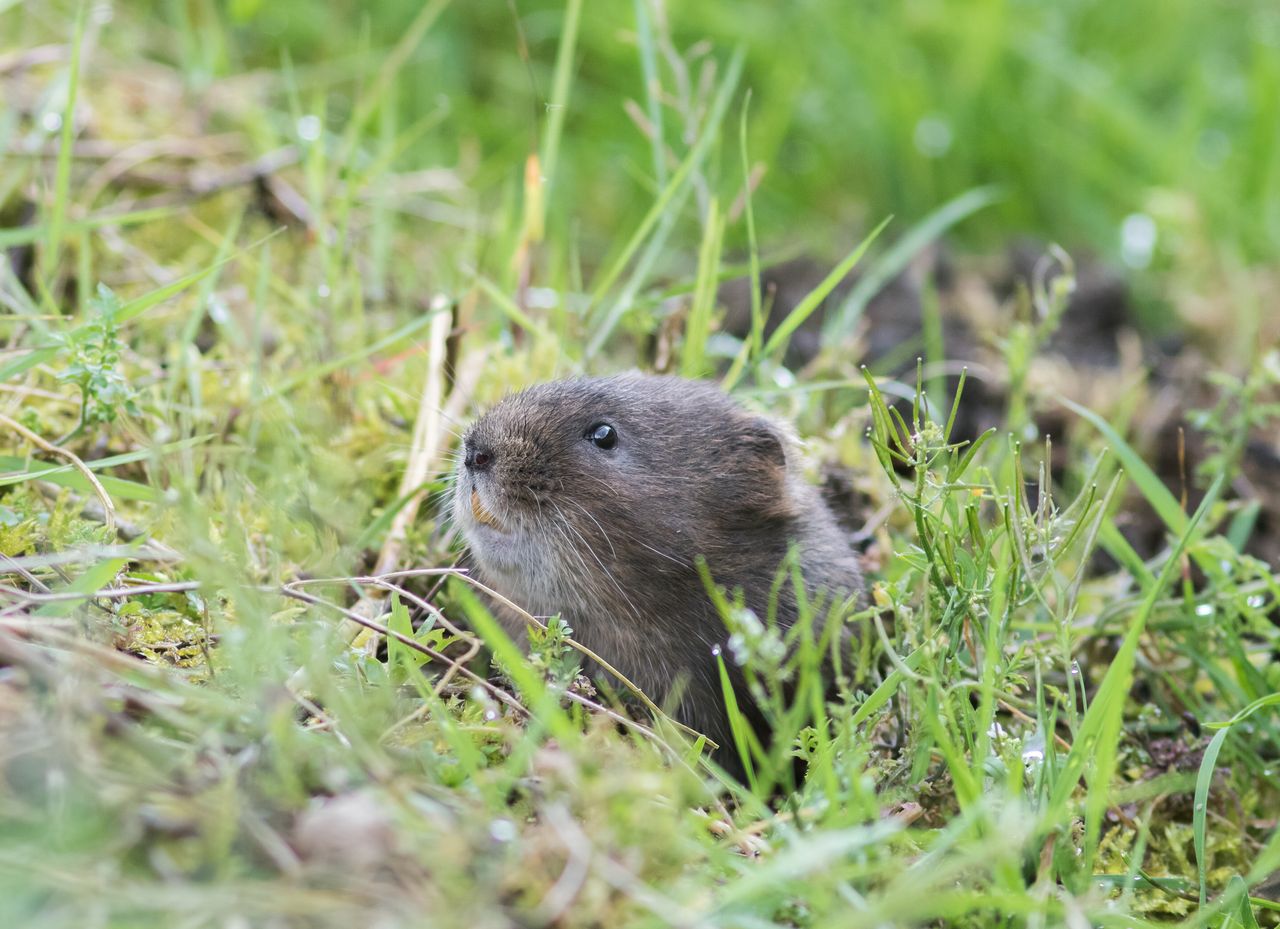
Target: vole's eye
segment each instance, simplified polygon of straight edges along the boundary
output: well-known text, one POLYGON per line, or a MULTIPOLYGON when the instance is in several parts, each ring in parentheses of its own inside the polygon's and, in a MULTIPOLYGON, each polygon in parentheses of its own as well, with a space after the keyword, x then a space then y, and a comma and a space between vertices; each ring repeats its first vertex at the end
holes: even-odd
POLYGON ((613 448, 617 441, 617 433, 613 426, 606 423, 598 423, 588 429, 586 436, 596 447, 607 450, 613 448))

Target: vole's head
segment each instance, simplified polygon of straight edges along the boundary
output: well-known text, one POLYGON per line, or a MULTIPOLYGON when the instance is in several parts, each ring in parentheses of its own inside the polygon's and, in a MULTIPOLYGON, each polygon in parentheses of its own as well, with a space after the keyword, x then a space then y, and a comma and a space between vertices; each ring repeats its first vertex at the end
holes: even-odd
POLYGON ((792 514, 787 468, 787 441, 771 422, 742 410, 711 385, 672 377, 629 375, 611 378, 566 380, 539 385, 499 402, 467 431, 457 469, 453 505, 455 517, 482 569, 506 580, 509 592, 532 601, 555 599, 576 583, 585 591, 618 586, 618 578, 633 571, 659 576, 677 566, 689 571, 694 558, 738 531, 777 526, 792 514))

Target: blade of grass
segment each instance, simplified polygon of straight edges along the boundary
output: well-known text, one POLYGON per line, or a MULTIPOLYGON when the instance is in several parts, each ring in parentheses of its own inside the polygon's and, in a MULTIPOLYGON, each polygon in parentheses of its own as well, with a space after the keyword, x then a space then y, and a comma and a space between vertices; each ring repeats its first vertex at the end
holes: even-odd
POLYGON ((66 98, 62 114, 60 141, 55 172, 54 195, 51 218, 47 228, 44 259, 44 269, 47 279, 44 287, 48 290, 57 271, 69 198, 69 191, 75 124, 75 110, 79 85, 85 28, 89 4, 80 3, 76 17, 68 72, 66 98))
MULTIPOLYGON (((127 212, 99 214, 68 222, 64 220, 60 228, 59 238, 74 233, 81 233, 105 227, 123 227, 142 224, 174 215, 180 210, 173 207, 154 207, 127 212)), ((50 222, 19 226, 0 230, 0 248, 10 248, 34 243, 43 237, 52 238, 54 225, 50 222)))
MULTIPOLYGON (((96 471, 144 460, 152 458, 160 454, 187 449, 214 439, 215 434, 206 434, 149 448, 98 459, 84 461, 85 466, 91 470, 96 471)), ((0 468, 11 470, 26 469, 28 463, 27 459, 0 455, 0 468)), ((55 465, 39 472, 32 472, 27 479, 42 478, 49 474, 68 472, 74 470, 71 465, 55 465)), ((6 479, 0 479, 0 486, 11 482, 6 479)))
MULTIPOLYGON (((98 563, 90 567, 69 584, 55 590, 54 593, 71 593, 88 594, 101 589, 108 585, 128 562, 127 558, 111 558, 98 563)), ((33 613, 39 617, 57 618, 69 615, 76 609, 84 604, 84 600, 62 600, 47 603, 33 613)))
POLYGON ((1092 424, 1104 437, 1113 448, 1133 481, 1170 531, 1176 535, 1184 532, 1187 518, 1176 498, 1140 456, 1106 420, 1091 410, 1076 403, 1065 397, 1059 396, 1058 401, 1092 424))
MULTIPOLYGON (((223 260, 180 278, 166 285, 125 303, 116 315, 116 322, 122 324, 131 320, 203 279, 225 263, 232 261, 275 236, 281 230, 276 230, 247 247, 228 256, 223 260)), ((38 347, 0 366, 0 381, 7 380, 55 358, 62 348, 61 344, 38 347)), ((74 332, 80 332, 85 326, 75 328, 74 332)))
POLYGON ((759 352, 766 321, 762 305, 760 260, 754 214, 751 172, 747 144, 747 120, 752 94, 748 88, 742 108, 739 123, 739 144, 743 182, 744 212, 748 239, 749 283, 751 302, 751 330, 739 354, 721 384, 726 391, 730 391, 738 381, 748 360, 759 352))
POLYGON ((1201 519, 1215 500, 1223 485, 1223 476, 1219 475, 1194 514, 1186 524, 1155 583, 1150 586, 1131 623, 1125 637, 1080 725, 1067 758, 1055 784, 1049 802, 1049 822, 1060 821, 1077 782, 1087 769, 1091 770, 1090 787, 1085 799, 1086 809, 1085 872, 1090 873, 1116 762, 1125 702, 1131 686, 1139 641, 1161 592, 1181 568, 1181 557, 1201 519))
POLYGON ((705 355, 706 345, 710 332, 716 296, 716 282, 724 223, 719 211, 718 200, 713 197, 709 204, 702 244, 700 250, 696 287, 685 330, 685 342, 681 368, 682 375, 689 378, 698 378, 708 373, 705 355))
POLYGON ((637 44, 640 56, 642 76, 644 87, 655 181, 657 189, 662 189, 667 181, 667 173, 663 124, 663 110, 660 98, 661 88, 657 71, 653 27, 648 5, 651 0, 633 0, 637 25, 637 44))
POLYGON ((332 189, 336 180, 336 173, 346 166, 356 163, 354 155, 362 130, 382 102, 396 77, 444 10, 451 0, 434 0, 422 8, 391 51, 386 55, 368 92, 362 95, 351 118, 344 131, 341 148, 332 162, 332 170, 335 174, 328 186, 332 189))
POLYGON ((429 325, 436 314, 428 313, 411 320, 404 325, 367 346, 352 351, 336 358, 310 367, 284 380, 266 393, 263 398, 284 396, 303 385, 321 378, 339 369, 353 365, 366 359, 370 356, 403 340, 429 325))
POLYGON ((526 314, 513 299, 509 296, 496 284, 485 276, 477 274, 474 282, 514 324, 540 339, 553 339, 552 335, 543 325, 526 314))
POLYGON ((745 776, 750 790, 754 795, 758 790, 758 781, 755 771, 752 747, 759 748, 759 743, 755 740, 748 724, 741 712, 734 687, 722 656, 717 655, 717 663, 722 692, 735 750, 742 763, 745 776))
POLYGON ((925 647, 918 647, 900 660, 905 669, 895 667, 863 702, 854 713, 850 722, 851 728, 860 725, 889 701, 908 678, 908 672, 913 672, 917 670, 925 657, 925 647))
POLYGON ((903 271, 917 254, 949 229, 964 219, 1000 199, 1003 191, 997 186, 985 186, 966 191, 929 214, 911 229, 869 268, 868 272, 856 283, 841 306, 827 318, 824 327, 824 342, 837 342, 851 335, 867 304, 887 283, 903 271))
POLYGON ((824 280, 800 302, 777 327, 766 343, 761 353, 761 357, 769 357, 781 347, 786 345, 794 333, 818 307, 861 259, 869 247, 892 220, 892 215, 881 221, 827 276, 824 280))
MULTIPOLYGON (((741 74, 745 58, 745 50, 741 47, 736 50, 727 67, 699 136, 662 192, 643 218, 620 253, 601 275, 590 296, 588 313, 594 312, 601 304, 605 295, 610 291, 675 197, 683 188, 694 170, 701 165, 718 133, 718 129, 741 74)), ((614 305, 598 325, 586 349, 587 356, 596 355, 625 311, 626 306, 614 305)))
MULTIPOLYGON (((0 476, 0 487, 32 480, 41 480, 85 494, 92 493, 93 488, 83 475, 71 468, 54 467, 39 471, 18 471, 0 476)), ((150 503, 160 502, 163 498, 162 492, 147 485, 107 475, 97 478, 102 486, 112 497, 150 503)), ((13 463, 21 463, 22 459, 0 455, 0 469, 9 470, 13 463)))
POLYGON ((556 696, 543 679, 527 662, 523 653, 497 621, 465 584, 458 583, 450 585, 461 604, 471 626, 502 665, 525 699, 525 703, 555 737, 568 743, 576 739, 578 732, 567 713, 560 707, 556 696))
POLYGON ((545 218, 547 196, 554 184, 558 162, 558 154, 572 86, 572 72, 582 6, 582 0, 568 0, 556 58, 551 97, 547 105, 547 123, 542 145, 541 162, 543 177, 542 217, 538 220, 540 226, 545 218))
POLYGON ((1217 732, 1205 750, 1197 777, 1194 797, 1193 818, 1193 841, 1196 859, 1199 885, 1199 906, 1204 907, 1207 901, 1206 819, 1208 795, 1217 759, 1226 738, 1232 729, 1228 726, 1217 732))

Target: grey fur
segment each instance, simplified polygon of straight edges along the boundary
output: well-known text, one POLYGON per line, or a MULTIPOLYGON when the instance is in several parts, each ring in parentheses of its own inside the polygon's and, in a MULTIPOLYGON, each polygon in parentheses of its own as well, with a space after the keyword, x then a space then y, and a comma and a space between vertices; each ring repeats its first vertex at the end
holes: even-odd
MULTIPOLYGON (((601 379, 572 379, 539 385, 499 402, 467 431, 454 485, 453 513, 468 542, 481 579, 535 615, 563 614, 578 640, 611 663, 660 703, 681 687, 677 718, 728 747, 730 742, 714 647, 727 639, 725 626, 709 599, 694 563, 702 555, 718 585, 744 590, 747 605, 764 618, 770 588, 792 541, 798 544, 806 587, 842 597, 857 596, 863 585, 858 560, 819 494, 794 472, 791 443, 774 423, 743 410, 713 385, 677 378, 633 374, 601 379), (587 432, 601 422, 616 428, 617 444, 607 451, 592 443, 587 432), (471 491, 499 525, 500 530, 480 522, 472 508, 471 491)), ((796 619, 795 593, 787 583, 779 594, 778 622, 788 628, 796 619)))

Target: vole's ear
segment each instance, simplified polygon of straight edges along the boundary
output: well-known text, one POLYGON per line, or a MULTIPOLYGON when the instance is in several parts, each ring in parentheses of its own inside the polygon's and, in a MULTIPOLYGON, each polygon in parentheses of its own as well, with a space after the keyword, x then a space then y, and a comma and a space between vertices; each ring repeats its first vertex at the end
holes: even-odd
POLYGON ((776 470, 779 482, 785 475, 787 464, 787 439, 775 424, 763 417, 751 417, 742 427, 739 440, 740 453, 748 457, 754 466, 776 470))
POLYGON ((761 416, 753 416, 741 424, 735 435, 740 466, 739 477, 733 482, 732 499, 727 508, 729 512, 737 513, 750 524, 759 519, 774 520, 795 516, 795 504, 787 487, 787 445, 791 443, 781 429, 761 416))
POLYGON ((724 496, 717 508, 727 526, 751 528, 759 526, 759 520, 774 520, 794 516, 795 503, 787 489, 787 435, 762 416, 743 416, 732 425, 732 465, 723 468, 716 492, 724 496))

